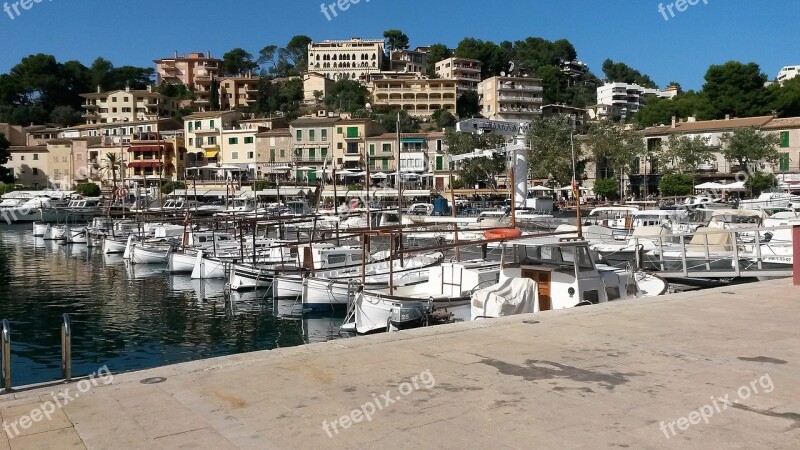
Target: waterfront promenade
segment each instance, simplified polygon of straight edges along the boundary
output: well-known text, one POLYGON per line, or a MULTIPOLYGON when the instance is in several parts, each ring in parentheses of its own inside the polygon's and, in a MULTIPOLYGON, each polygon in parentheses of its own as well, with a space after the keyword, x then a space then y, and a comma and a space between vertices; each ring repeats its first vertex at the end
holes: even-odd
POLYGON ((78 393, 75 383, 1 396, 0 413, 5 427, 16 423, 18 434, 0 437, 0 449, 111 448, 448 448, 796 448, 800 438, 800 287, 793 287, 789 279, 474 323, 466 323, 218 358, 114 376, 112 385, 99 384, 36 422, 28 419, 58 392, 78 393))

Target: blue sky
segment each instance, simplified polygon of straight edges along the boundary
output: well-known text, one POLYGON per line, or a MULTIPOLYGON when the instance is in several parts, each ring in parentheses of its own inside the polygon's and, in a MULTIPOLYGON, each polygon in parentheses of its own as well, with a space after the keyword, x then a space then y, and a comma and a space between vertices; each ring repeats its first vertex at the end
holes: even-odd
MULTIPOLYGON (((237 46, 255 54, 267 44, 283 45, 295 34, 306 34, 316 40, 359 37, 368 38, 381 37, 384 29, 399 28, 409 35, 412 46, 441 42, 454 47, 463 36, 498 42, 536 36, 552 40, 568 38, 576 48, 579 56, 599 76, 604 58, 626 63, 649 75, 660 85, 677 80, 686 88, 701 88, 708 65, 733 60, 758 63, 771 79, 783 65, 800 64, 800 46, 795 23, 800 17, 800 3, 795 0, 699 0, 698 4, 665 20, 657 0, 497 0, 492 2, 472 0, 361 0, 329 21, 320 11, 321 0, 242 0, 231 2, 204 0, 36 0, 28 11, 18 7, 19 15, 0 10, 0 72, 6 72, 25 55, 41 52, 54 54, 60 62, 76 58, 88 66, 99 55, 111 60, 116 65, 152 66, 153 59, 191 51, 211 51, 216 57, 237 46)), ((675 0, 663 1, 664 7, 675 0)))

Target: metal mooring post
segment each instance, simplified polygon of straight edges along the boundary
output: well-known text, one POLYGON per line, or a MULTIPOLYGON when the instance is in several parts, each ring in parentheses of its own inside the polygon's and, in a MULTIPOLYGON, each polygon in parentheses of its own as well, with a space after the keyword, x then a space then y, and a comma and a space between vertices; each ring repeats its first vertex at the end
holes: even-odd
POLYGON ((65 313, 63 315, 63 320, 61 330, 61 341, 62 345, 61 352, 61 375, 66 381, 70 381, 72 376, 71 344, 72 332, 69 314, 65 313))
POLYGON ((12 390, 11 379, 11 344, 10 327, 8 321, 4 319, 2 322, 2 328, 0 331, 0 344, 2 347, 1 351, 2 355, 2 368, 0 369, 2 381, 2 387, 4 392, 8 392, 12 390))

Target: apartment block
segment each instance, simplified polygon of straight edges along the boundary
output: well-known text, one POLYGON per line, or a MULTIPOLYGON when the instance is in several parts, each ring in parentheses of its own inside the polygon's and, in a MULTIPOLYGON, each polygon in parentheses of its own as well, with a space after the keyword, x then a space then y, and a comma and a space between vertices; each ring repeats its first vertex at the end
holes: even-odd
POLYGON ((318 178, 318 171, 322 170, 324 166, 330 168, 333 162, 334 134, 341 119, 337 117, 330 118, 299 118, 290 123, 290 130, 293 148, 292 159, 294 174, 294 178, 299 182, 315 183, 318 178))
POLYGON ((201 112, 208 112, 211 107, 212 84, 216 82, 218 91, 219 109, 224 110, 230 110, 249 106, 256 101, 258 91, 261 78, 251 73, 248 73, 241 76, 233 77, 213 78, 205 78, 197 80, 197 86, 196 93, 198 98, 194 102, 201 112))
POLYGON ((522 77, 495 76, 479 82, 478 89, 482 115, 491 120, 522 122, 530 121, 541 116, 541 110, 543 99, 543 87, 541 79, 536 78, 522 77))
POLYGON ((384 40, 380 39, 372 40, 367 40, 359 38, 353 38, 349 40, 328 40, 313 42, 308 47, 308 70, 319 73, 330 79, 337 81, 341 79, 357 80, 368 75, 382 70, 385 57, 384 46, 384 40))
POLYGON ((180 55, 176 52, 174 56, 169 58, 164 58, 154 61, 156 65, 157 84, 165 83, 172 84, 182 84, 190 88, 195 88, 198 80, 208 79, 218 74, 222 61, 217 58, 212 58, 210 52, 206 54, 199 52, 193 52, 186 55, 180 55))
POLYGON ((456 114, 457 82, 453 80, 439 79, 430 79, 414 76, 387 76, 385 77, 373 77, 368 86, 372 92, 373 106, 383 106, 395 109, 403 109, 410 115, 420 117, 430 117, 436 110, 443 109, 456 114))
POLYGON ((256 154, 257 178, 265 178, 269 179, 274 178, 285 180, 290 179, 293 150, 293 140, 291 132, 288 126, 284 128, 278 128, 261 132, 256 135, 256 154))
POLYGON ((163 133, 143 133, 136 135, 127 149, 124 168, 128 180, 145 182, 176 181, 185 177, 185 166, 187 151, 185 146, 182 130, 163 133))
POLYGON ((790 118, 775 118, 760 128, 765 133, 777 134, 780 140, 778 145, 778 149, 780 156, 778 163, 773 167, 773 171, 779 179, 791 185, 800 186, 800 117, 794 117, 790 118))
POLYGON ((585 134, 588 128, 587 124, 589 115, 587 109, 572 107, 562 104, 551 104, 542 106, 542 117, 551 117, 555 116, 566 117, 573 129, 580 134, 585 134))
POLYGON ((665 97, 666 95, 656 88, 646 88, 635 84, 631 84, 615 82, 611 82, 597 88, 597 104, 602 105, 608 105, 613 107, 619 112, 618 119, 623 121, 643 108, 648 97, 665 97))
POLYGON ((147 90, 132 90, 128 88, 116 91, 104 92, 98 87, 97 93, 80 94, 86 100, 82 107, 86 110, 82 116, 86 120, 86 124, 100 124, 122 122, 133 122, 147 120, 153 120, 163 117, 174 117, 179 107, 177 101, 155 91, 151 85, 147 90))
POLYGON ((359 119, 344 119, 336 122, 334 126, 333 143, 333 153, 335 166, 339 169, 363 170, 366 166, 366 161, 367 143, 371 141, 373 136, 381 135, 384 131, 383 127, 375 121, 359 119))
POLYGON ((786 66, 781 69, 776 77, 776 81, 782 85, 786 81, 787 81, 796 77, 800 74, 800 65, 795 66, 786 66))
POLYGON ((481 62, 478 60, 464 58, 452 57, 436 63, 435 68, 436 74, 441 78, 455 80, 457 84, 458 97, 469 90, 476 90, 481 80, 481 62))
POLYGON ((370 138, 368 144, 369 166, 371 173, 383 172, 391 175, 396 172, 398 162, 400 171, 406 181, 412 180, 421 185, 436 189, 442 190, 449 186, 449 162, 443 132, 433 132, 431 133, 404 133, 400 136, 399 161, 397 155, 398 138, 396 133, 387 133, 370 138))
POLYGON ((46 145, 35 146, 21 145, 9 147, 9 158, 4 167, 13 178, 15 184, 35 188, 44 188, 53 187, 50 183, 51 177, 49 170, 49 154, 46 145))
POLYGON ((428 55, 426 51, 414 50, 405 49, 407 50, 399 50, 391 52, 390 67, 390 71, 408 73, 425 74, 428 69, 427 57, 428 55))

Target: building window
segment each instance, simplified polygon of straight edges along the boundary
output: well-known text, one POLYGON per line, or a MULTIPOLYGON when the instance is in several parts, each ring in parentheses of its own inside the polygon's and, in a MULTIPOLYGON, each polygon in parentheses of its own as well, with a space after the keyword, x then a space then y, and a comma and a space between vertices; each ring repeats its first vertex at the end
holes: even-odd
POLYGON ((343 128, 341 127, 337 127, 337 134, 341 135, 342 133, 343 135, 343 128))
POLYGON ((245 137, 244 139, 244 143, 247 144, 253 144, 254 142, 254 138, 252 137, 245 137))
POLYGON ((790 170, 790 157, 789 153, 780 153, 780 162, 779 166, 780 168, 779 170, 783 172, 790 170))
POLYGON ((194 139, 193 138, 189 138, 188 141, 188 145, 191 146, 193 145, 194 141, 194 139))
POLYGON ((327 141, 327 129, 322 129, 321 132, 321 140, 323 141, 327 141))
POLYGON ((314 141, 315 139, 315 130, 309 130, 309 139, 310 141, 314 141))
POLYGON ((350 138, 358 138, 359 136, 358 127, 348 127, 347 130, 347 137, 350 138))
MULTIPOLYGON (((32 174, 35 176, 39 175, 38 168, 33 168, 32 170, 32 174)), ((57 174, 56 176, 58 176, 57 174)))
POLYGON ((21 161, 24 161, 25 160, 25 156, 23 155, 21 155, 20 158, 21 161))
POLYGON ((247 154, 247 158, 249 159, 253 159, 254 157, 254 152, 248 152, 247 154))
POLYGON ((33 154, 33 160, 36 161, 39 159, 39 155, 37 154, 33 154))
POLYGON ((285 158, 285 149, 280 149, 280 156, 281 158, 285 158))
POLYGON ((231 155, 231 159, 236 160, 238 159, 238 152, 232 152, 231 155))
POLYGON ((375 154, 375 144, 369 144, 369 154, 370 156, 374 156, 375 154))
POLYGON ((436 156, 436 161, 435 166, 437 171, 439 171, 443 170, 443 156, 439 155, 436 156))
POLYGON ((321 147, 321 159, 326 159, 328 151, 328 149, 327 147, 323 147, 322 149, 321 147))
POLYGON ((215 145, 217 144, 217 140, 216 137, 212 136, 210 137, 208 137, 208 145, 215 145))
POLYGON ((790 146, 789 137, 789 131, 782 131, 780 134, 780 147, 785 148, 789 147, 790 146))
POLYGON ((201 121, 195 121, 194 124, 194 126, 196 130, 200 130, 201 128, 201 121))
POLYGON ((227 144, 234 145, 238 144, 238 138, 234 137, 230 137, 227 144))
POLYGON ((308 148, 309 161, 314 161, 315 159, 315 149, 311 148, 309 150, 308 148))
POLYGON ((191 122, 188 122, 188 131, 191 132, 193 131, 193 122, 189 121, 191 122))
POLYGON ((392 151, 392 144, 388 143, 384 143, 382 146, 382 149, 383 153, 391 153, 392 151))
POLYGON ((214 129, 215 127, 215 122, 214 120, 210 120, 210 129, 214 129))

